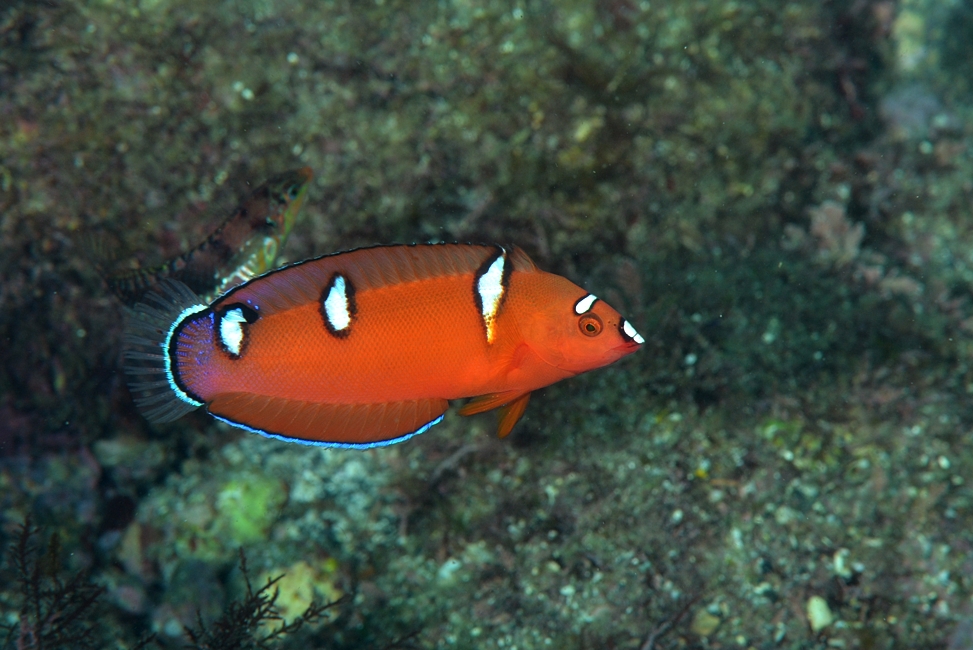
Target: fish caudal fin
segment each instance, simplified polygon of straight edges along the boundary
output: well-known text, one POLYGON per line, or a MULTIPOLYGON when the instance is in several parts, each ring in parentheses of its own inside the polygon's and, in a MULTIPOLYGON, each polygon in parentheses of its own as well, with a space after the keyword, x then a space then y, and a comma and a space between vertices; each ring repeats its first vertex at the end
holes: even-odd
POLYGON ((95 231, 86 230, 74 236, 72 240, 82 253, 100 274, 104 274, 118 264, 121 244, 117 239, 111 236, 106 232, 99 230, 95 231))
POLYGON ((500 421, 498 427, 498 437, 502 438, 507 436, 522 416, 529 402, 530 392, 522 393, 514 390, 498 393, 480 396, 472 399, 459 410, 460 415, 465 416, 473 415, 495 409, 500 408, 500 421))
POLYGON ((73 240, 78 247, 111 291, 127 306, 134 306, 156 282, 155 276, 161 269, 145 269, 125 266, 121 257, 122 244, 118 239, 103 231, 87 231, 75 236, 73 240))
POLYGON ((172 280, 164 279, 131 311, 123 340, 124 344, 123 363, 130 390, 140 411, 151 422, 171 422, 202 405, 180 388, 174 377, 170 357, 170 340, 175 327, 188 315, 206 309, 206 305, 189 289, 182 283, 172 280))
POLYGON ((444 399, 423 399, 371 404, 338 404, 311 402, 245 393, 224 393, 217 396, 207 404, 207 410, 215 417, 231 425, 272 438, 312 445, 347 448, 369 448, 393 444, 422 433, 441 421, 448 404, 444 399))

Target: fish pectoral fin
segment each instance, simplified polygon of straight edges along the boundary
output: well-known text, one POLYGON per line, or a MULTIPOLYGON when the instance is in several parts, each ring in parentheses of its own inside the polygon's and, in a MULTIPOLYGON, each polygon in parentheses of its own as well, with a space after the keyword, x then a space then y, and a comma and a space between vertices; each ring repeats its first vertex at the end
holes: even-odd
POLYGON ((527 392, 514 401, 503 406, 500 411, 500 419, 498 427, 498 437, 503 438, 507 436, 523 415, 528 404, 531 393, 527 392))
POLYGON ((505 392, 495 393, 474 397, 459 410, 459 414, 463 416, 467 416, 481 413, 498 408, 513 402, 525 394, 520 391, 503 391, 505 392))

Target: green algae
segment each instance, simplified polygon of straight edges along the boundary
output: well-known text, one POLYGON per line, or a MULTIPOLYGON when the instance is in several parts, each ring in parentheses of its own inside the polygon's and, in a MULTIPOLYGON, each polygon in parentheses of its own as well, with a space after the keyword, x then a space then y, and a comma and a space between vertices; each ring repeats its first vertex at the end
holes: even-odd
POLYGON ((215 507, 219 521, 214 532, 216 536, 236 546, 245 546, 264 538, 286 498, 282 484, 276 481, 251 476, 245 481, 232 479, 221 487, 216 497, 215 507))
POLYGON ((266 623, 266 627, 273 629, 292 622, 303 614, 312 603, 328 603, 337 602, 343 595, 340 587, 335 584, 340 575, 338 562, 333 557, 313 566, 302 559, 287 567, 266 572, 262 578, 262 584, 281 576, 274 584, 279 593, 275 603, 282 621, 266 623))
MULTIPOLYGON (((278 479, 255 473, 240 475, 231 472, 224 476, 210 477, 195 476, 179 483, 180 498, 176 503, 177 509, 174 513, 170 504, 151 498, 147 503, 147 513, 170 520, 164 527, 152 519, 133 523, 137 530, 146 526, 163 529, 165 545, 157 550, 167 559, 190 558, 212 562, 231 559, 236 549, 247 547, 265 539, 287 500, 287 492, 284 484, 278 479)), ((147 549, 138 549, 136 553, 144 553, 147 549)))

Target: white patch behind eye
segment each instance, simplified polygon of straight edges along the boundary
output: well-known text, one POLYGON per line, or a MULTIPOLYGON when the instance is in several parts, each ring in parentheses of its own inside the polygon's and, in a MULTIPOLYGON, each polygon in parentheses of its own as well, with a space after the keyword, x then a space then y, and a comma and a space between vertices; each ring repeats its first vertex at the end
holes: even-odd
POLYGON ((624 320, 622 325, 623 333, 630 338, 635 342, 640 345, 644 343, 644 339, 634 328, 627 320, 624 320))
POLYGON ((237 308, 227 311, 222 317, 220 323, 220 337, 223 344, 230 353, 236 356, 240 354, 244 340, 244 333, 242 325, 246 320, 241 309, 237 308))
POLYGON ((495 320, 504 292, 503 280, 504 268, 506 261, 506 252, 504 251, 487 269, 477 280, 476 289, 480 299, 483 320, 486 326, 488 343, 492 343, 495 335, 495 320))
POLYGON ((337 332, 344 330, 351 324, 351 314, 349 306, 346 288, 346 283, 343 276, 337 275, 334 279, 332 286, 324 302, 324 307, 326 318, 333 329, 337 332))
POLYGON ((584 314, 590 310, 597 299, 597 297, 592 294, 588 294, 588 295, 579 300, 575 305, 575 313, 578 315, 584 314))

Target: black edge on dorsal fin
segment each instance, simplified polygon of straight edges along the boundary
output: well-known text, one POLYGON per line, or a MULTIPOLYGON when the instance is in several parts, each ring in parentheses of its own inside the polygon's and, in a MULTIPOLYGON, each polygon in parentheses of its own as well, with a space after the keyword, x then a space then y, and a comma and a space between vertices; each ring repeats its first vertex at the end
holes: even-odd
POLYGON ((151 422, 171 422, 203 404, 179 385, 170 361, 170 340, 174 331, 184 319, 208 308, 186 285, 172 279, 161 279, 130 312, 124 336, 123 364, 129 388, 140 411, 151 422))
POLYGON ((249 304, 262 314, 272 314, 318 300, 324 287, 335 272, 339 272, 361 293, 387 284, 457 273, 474 273, 481 265, 485 256, 498 249, 497 245, 443 243, 408 245, 395 244, 366 247, 330 254, 302 261, 270 271, 253 280, 233 288, 213 302, 214 308, 234 301, 249 304))

